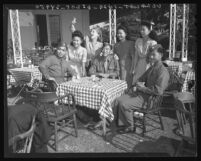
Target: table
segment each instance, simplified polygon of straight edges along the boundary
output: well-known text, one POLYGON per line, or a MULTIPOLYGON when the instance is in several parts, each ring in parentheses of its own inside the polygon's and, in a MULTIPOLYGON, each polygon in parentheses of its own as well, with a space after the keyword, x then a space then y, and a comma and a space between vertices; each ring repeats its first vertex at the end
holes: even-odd
MULTIPOLYGON (((192 80, 195 80, 195 72, 193 71, 188 71, 186 74, 184 82, 182 89, 182 92, 187 92, 188 90, 188 82, 192 80)), ((191 92, 195 95, 195 88, 194 87, 196 86, 193 87, 191 92)))
MULTIPOLYGON (((103 78, 99 81, 95 82, 92 81, 90 77, 83 77, 77 82, 72 81, 65 82, 59 85, 57 89, 57 95, 61 96, 67 93, 72 93, 75 97, 75 103, 81 106, 85 106, 92 109, 96 109, 100 115, 100 116, 103 121, 103 134, 105 137, 106 131, 106 126, 105 128, 106 118, 110 120, 111 122, 114 118, 114 116, 112 110, 112 104, 115 99, 123 94, 127 88, 127 84, 125 80, 109 79, 103 78)), ((64 100, 64 103, 68 103, 67 100, 64 100)))
POLYGON ((10 78, 10 82, 23 81, 27 82, 28 87, 29 86, 32 86, 34 79, 42 80, 42 74, 39 70, 38 67, 34 66, 36 67, 31 68, 27 67, 19 68, 9 69, 9 72, 12 74, 10 78))

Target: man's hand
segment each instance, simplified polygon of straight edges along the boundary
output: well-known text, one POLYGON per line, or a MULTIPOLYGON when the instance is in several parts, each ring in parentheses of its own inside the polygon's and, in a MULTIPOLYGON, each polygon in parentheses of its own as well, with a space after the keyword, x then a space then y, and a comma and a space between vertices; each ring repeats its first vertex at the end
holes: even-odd
POLYGON ((138 87, 141 88, 145 87, 144 83, 146 82, 137 82, 136 85, 137 89, 138 87))

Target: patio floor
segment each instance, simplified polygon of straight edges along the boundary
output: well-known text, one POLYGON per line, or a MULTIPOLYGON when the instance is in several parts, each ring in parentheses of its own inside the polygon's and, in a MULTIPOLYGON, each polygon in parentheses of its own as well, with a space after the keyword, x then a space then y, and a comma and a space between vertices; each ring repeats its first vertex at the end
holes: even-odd
MULTIPOLYGON (((129 152, 136 153, 166 153, 171 156, 174 154, 175 150, 178 145, 180 138, 173 132, 177 128, 177 124, 176 119, 163 116, 164 130, 162 131, 159 126, 160 125, 155 123, 149 119, 149 123, 154 126, 147 126, 147 132, 143 138, 140 134, 142 129, 138 128, 135 133, 120 134, 116 133, 108 133, 106 142, 101 135, 103 131, 99 130, 90 130, 84 127, 84 123, 77 119, 78 125, 78 135, 77 139, 74 135, 74 129, 67 127, 66 130, 73 133, 65 139, 59 143, 59 153, 80 153, 78 152, 85 153, 125 153, 129 152), (155 145, 154 147, 153 149, 153 145, 155 145)), ((52 148, 48 147, 48 151, 51 153, 56 153, 52 148)), ((58 138, 63 137, 64 133, 60 131, 58 138)), ((151 119, 155 116, 150 116, 151 119)))
MULTIPOLYGON (((142 154, 142 156, 147 153, 156 153, 156 156, 160 156, 164 153, 166 153, 166 156, 172 156, 179 143, 180 139, 181 138, 174 133, 177 127, 177 123, 175 113, 170 113, 166 111, 162 113, 162 118, 164 126, 164 130, 160 129, 159 125, 151 120, 148 121, 151 126, 147 126, 147 132, 143 138, 140 134, 142 129, 137 128, 135 133, 119 134, 117 133, 113 134, 109 133, 107 136, 107 141, 105 141, 101 135, 103 130, 97 130, 93 131, 88 129, 84 126, 87 123, 82 121, 84 120, 77 119, 78 129, 78 137, 74 137, 74 129, 71 127, 66 127, 67 132, 68 131, 73 133, 67 137, 59 143, 58 153, 117 153, 130 153, 130 152, 138 154, 142 154)), ((48 153, 56 153, 53 149, 48 146, 48 153)), ((59 138, 65 135, 63 132, 58 132, 59 138)), ((12 101, 14 98, 8 98, 8 103, 12 101)), ((98 116, 93 110, 92 115, 98 116)), ((153 114, 150 118, 154 118, 153 114)), ((51 143, 51 141, 48 142, 51 143)))

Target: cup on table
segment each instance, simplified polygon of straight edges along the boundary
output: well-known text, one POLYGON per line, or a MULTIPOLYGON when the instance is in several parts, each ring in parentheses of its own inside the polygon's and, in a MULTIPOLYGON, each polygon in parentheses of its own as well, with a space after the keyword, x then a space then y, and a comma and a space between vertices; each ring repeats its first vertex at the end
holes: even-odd
POLYGON ((92 81, 95 81, 96 77, 95 75, 91 75, 92 81))

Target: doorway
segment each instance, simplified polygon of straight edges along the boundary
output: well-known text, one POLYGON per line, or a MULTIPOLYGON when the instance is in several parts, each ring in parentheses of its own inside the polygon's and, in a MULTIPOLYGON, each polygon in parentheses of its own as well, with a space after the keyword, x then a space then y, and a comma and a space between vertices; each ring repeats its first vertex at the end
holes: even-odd
POLYGON ((43 47, 48 45, 48 39, 47 28, 47 24, 46 15, 36 15, 36 22, 37 38, 37 42, 36 46, 38 46, 43 47))

